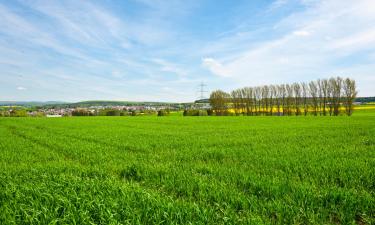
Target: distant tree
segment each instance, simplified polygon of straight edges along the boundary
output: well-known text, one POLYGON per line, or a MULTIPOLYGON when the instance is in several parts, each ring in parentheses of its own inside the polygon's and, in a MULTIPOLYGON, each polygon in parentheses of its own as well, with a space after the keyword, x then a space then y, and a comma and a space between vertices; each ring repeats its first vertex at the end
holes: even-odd
POLYGON ((280 93, 282 101, 282 105, 283 115, 286 115, 287 113, 287 105, 286 100, 287 96, 286 92, 286 88, 285 84, 283 84, 279 86, 280 93))
MULTIPOLYGON (((161 109, 163 110, 159 110, 157 116, 168 116, 169 115, 169 111, 167 110, 161 109)), ((135 112, 134 110, 133 112, 135 112)))
POLYGON ((345 105, 345 111, 348 116, 351 116, 353 112, 354 108, 354 106, 353 104, 357 96, 356 85, 355 81, 350 79, 351 78, 346 78, 343 83, 343 88, 345 100, 344 107, 345 105))
POLYGON ((270 109, 269 114, 272 115, 273 115, 273 111, 275 104, 276 106, 277 91, 277 87, 274 85, 270 85, 270 92, 269 96, 270 102, 270 109))
POLYGON ((275 85, 277 86, 273 86, 275 87, 275 91, 276 105, 277 114, 280 116, 281 114, 281 109, 282 99, 282 95, 281 86, 279 85, 275 85))
POLYGON ((261 107, 262 91, 262 87, 255 87, 254 89, 254 93, 253 93, 255 101, 255 109, 256 115, 260 115, 261 113, 261 107))
POLYGON ((72 111, 72 116, 94 116, 92 115, 94 114, 89 111, 85 109, 82 109, 78 108, 72 111))
POLYGON ((322 82, 321 85, 323 96, 323 115, 326 116, 327 114, 327 105, 329 97, 329 81, 326 79, 325 79, 320 82, 322 82))
POLYGON ((295 115, 297 116, 301 115, 301 108, 300 110, 301 102, 301 97, 302 93, 300 84, 299 83, 295 83, 292 85, 294 94, 294 99, 295 115))
POLYGON ((231 92, 231 101, 233 105, 234 111, 235 109, 235 114, 238 115, 241 113, 242 109, 242 104, 241 106, 242 100, 242 96, 241 91, 240 89, 236 89, 231 92))
POLYGON ((309 84, 309 88, 310 94, 312 100, 312 104, 313 114, 315 116, 317 116, 318 112, 318 91, 317 82, 313 81, 312 80, 309 84))
POLYGON ((228 108, 228 104, 230 99, 230 95, 227 93, 221 90, 216 90, 211 93, 209 101, 212 108, 215 111, 216 115, 224 115, 226 112, 228 108))
POLYGON ((246 115, 253 115, 254 100, 253 97, 253 88, 248 87, 244 87, 246 88, 241 89, 243 98, 244 100, 244 108, 246 111, 246 115))
POLYGON ((327 101, 329 113, 330 116, 334 115, 333 114, 334 103, 333 94, 333 80, 331 79, 328 80, 327 97, 327 99, 328 103, 327 101))
POLYGON ((269 87, 267 85, 263 85, 265 86, 262 86, 261 90, 261 94, 262 110, 262 114, 267 114, 269 106, 269 87))
POLYGON ((321 116, 323 113, 323 95, 322 80, 320 79, 319 78, 316 82, 318 90, 318 111, 321 116))
POLYGON ((205 110, 201 110, 192 109, 188 110, 184 110, 183 115, 184 116, 208 116, 208 112, 205 110))
POLYGON ((27 111, 24 109, 11 109, 9 115, 12 117, 27 117, 27 111))
POLYGON ((339 77, 327 79, 320 79, 306 83, 303 82, 299 83, 275 85, 267 85, 252 87, 247 87, 231 91, 230 94, 220 90, 212 92, 209 100, 213 111, 217 115, 274 115, 277 109, 277 115, 306 115, 311 114, 315 116, 320 115, 325 117, 329 111, 329 115, 339 115, 344 106, 346 115, 351 115, 354 108, 353 104, 356 99, 357 94, 355 81, 348 78, 344 79, 339 77), (233 109, 234 113, 228 110, 229 108, 233 109))
POLYGON ((112 110, 107 110, 105 114, 107 116, 120 116, 120 110, 110 109, 112 110))
POLYGON ((333 114, 334 116, 338 116, 340 114, 341 96, 343 80, 341 77, 335 77, 337 78, 332 78, 330 79, 332 91, 332 98, 333 110, 333 114))
POLYGON ((307 116, 309 108, 308 100, 309 92, 309 87, 306 83, 302 83, 301 85, 302 89, 303 107, 304 115, 307 116))
POLYGON ((294 103, 293 94, 293 89, 292 85, 287 84, 285 87, 286 87, 286 91, 287 97, 286 99, 287 115, 292 115, 293 101, 294 103))

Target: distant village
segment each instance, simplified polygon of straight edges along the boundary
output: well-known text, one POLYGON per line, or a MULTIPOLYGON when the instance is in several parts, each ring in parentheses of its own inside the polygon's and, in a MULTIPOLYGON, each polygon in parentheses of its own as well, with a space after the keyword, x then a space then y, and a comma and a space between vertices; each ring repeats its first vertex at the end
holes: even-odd
POLYGON ((131 105, 117 105, 111 102, 109 105, 105 102, 101 105, 97 102, 93 103, 81 103, 67 104, 45 105, 40 106, 26 105, 6 105, 0 106, 0 116, 7 117, 53 117, 76 116, 130 116, 166 113, 176 111, 196 109, 209 109, 210 107, 208 101, 199 101, 192 103, 138 103, 131 103, 131 105))
MULTIPOLYGON (((81 116, 131 116, 154 115, 158 115, 160 116, 167 115, 172 112, 183 112, 183 115, 194 116, 198 116, 211 115, 215 108, 211 106, 208 99, 202 99, 194 102, 186 103, 173 103, 151 102, 132 102, 110 101, 91 101, 72 103, 54 103, 32 102, 0 102, 0 117, 58 117, 81 116)), ((375 97, 358 97, 353 103, 354 105, 371 104, 375 103, 375 97)))

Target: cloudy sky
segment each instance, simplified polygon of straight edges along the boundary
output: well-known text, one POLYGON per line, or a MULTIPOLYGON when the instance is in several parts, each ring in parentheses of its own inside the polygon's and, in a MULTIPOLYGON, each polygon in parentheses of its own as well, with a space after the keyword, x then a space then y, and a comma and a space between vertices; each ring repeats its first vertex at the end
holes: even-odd
POLYGON ((206 83, 209 91, 219 88, 228 91, 238 87, 306 81, 333 76, 350 77, 356 79, 360 96, 375 96, 375 0, 278 0, 274 1, 260 0, 191 0, 187 1, 171 0, 103 0, 99 1, 73 0, 60 1, 48 0, 0 0, 0 100, 60 100, 65 101, 98 100, 173 101, 181 102, 195 100, 199 96, 197 92, 200 82, 206 83))

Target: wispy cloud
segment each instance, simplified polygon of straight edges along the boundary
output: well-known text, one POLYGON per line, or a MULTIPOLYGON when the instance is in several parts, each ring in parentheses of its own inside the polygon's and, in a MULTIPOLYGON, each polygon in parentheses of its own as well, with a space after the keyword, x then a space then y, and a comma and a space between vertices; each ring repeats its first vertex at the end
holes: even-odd
POLYGON ((363 84, 372 80, 374 75, 371 71, 375 71, 375 64, 367 65, 368 71, 364 71, 362 65, 366 62, 366 58, 370 57, 370 53, 375 51, 375 6, 373 1, 364 0, 358 1, 322 1, 308 2, 308 7, 303 11, 290 15, 277 23, 273 29, 282 30, 286 33, 266 42, 259 41, 255 46, 233 53, 232 60, 217 58, 204 59, 203 63, 210 71, 219 76, 229 76, 240 83, 251 85, 289 81, 308 80, 315 77, 324 77, 336 75, 349 76, 356 78, 361 87, 361 95, 370 95, 374 92, 363 84), (362 64, 358 65, 358 60, 362 60, 362 64))
POLYGON ((297 36, 310 36, 310 32, 305 30, 296 30, 298 31, 294 31, 293 34, 297 36))
POLYGON ((0 98, 4 100, 14 99, 23 100, 67 100, 102 99, 191 101, 195 99, 195 88, 203 79, 212 89, 221 88, 226 90, 240 86, 303 80, 334 75, 352 76, 358 80, 361 95, 371 95, 375 68, 372 62, 375 54, 375 8, 372 0, 329 0, 325 1, 295 0, 278 0, 268 4, 264 1, 218 4, 214 0, 200 1, 163 1, 137 0, 115 1, 75 1, 19 0, 19 1, 0 1, 0 79, 0 98), (20 91, 17 87, 24 87, 28 91, 20 91))
POLYGON ((21 86, 20 86, 16 88, 18 89, 17 90, 21 91, 26 90, 26 88, 21 86))

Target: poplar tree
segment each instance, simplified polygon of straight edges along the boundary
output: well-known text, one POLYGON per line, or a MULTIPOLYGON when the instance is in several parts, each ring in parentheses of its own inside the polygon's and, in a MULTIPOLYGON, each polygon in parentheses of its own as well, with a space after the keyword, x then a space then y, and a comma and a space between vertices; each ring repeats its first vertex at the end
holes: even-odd
POLYGON ((351 78, 346 78, 344 81, 343 85, 343 89, 345 97, 345 102, 344 107, 345 105, 345 111, 348 116, 351 116, 354 110, 354 106, 353 104, 357 95, 356 86, 356 85, 355 81, 350 79, 351 78))

